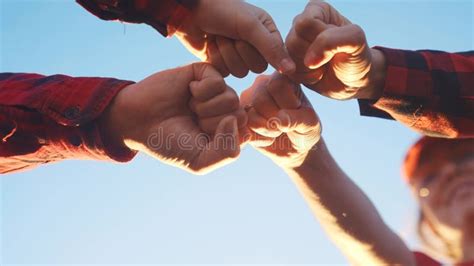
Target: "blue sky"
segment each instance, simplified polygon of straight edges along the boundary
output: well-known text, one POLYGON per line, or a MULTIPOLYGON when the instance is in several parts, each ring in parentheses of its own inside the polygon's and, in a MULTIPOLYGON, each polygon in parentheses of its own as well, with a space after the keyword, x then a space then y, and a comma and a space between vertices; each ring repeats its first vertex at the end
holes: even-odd
MULTIPOLYGON (((346 260, 327 239, 288 177, 270 161, 248 147, 237 162, 206 176, 194 176, 141 155, 129 164, 71 161, 45 166, 29 172, 0 177, 1 237, 0 264, 176 264, 224 264, 347 264, 346 260)), ((155 72, 196 61, 175 39, 164 39, 148 26, 105 22, 93 17, 72 1, 0 0, 0 72, 35 72, 49 75, 59 73, 75 76, 104 76, 137 81, 155 72)), ((415 220, 416 208, 405 185, 400 178, 400 164, 406 150, 419 136, 396 122, 360 117, 356 102, 336 102, 306 91, 323 122, 324 136, 331 151, 342 167, 366 192, 378 208, 388 224, 415 248, 417 244, 412 227, 415 220)), ((329 1, 347 17, 364 28, 371 44, 406 49, 436 49, 450 51, 473 50, 473 1, 329 1)), ((252 2, 270 12, 285 36, 293 18, 303 10, 306 0, 261 0, 252 2)), ((239 92, 252 84, 255 74, 243 79, 227 78, 228 83, 239 92)))

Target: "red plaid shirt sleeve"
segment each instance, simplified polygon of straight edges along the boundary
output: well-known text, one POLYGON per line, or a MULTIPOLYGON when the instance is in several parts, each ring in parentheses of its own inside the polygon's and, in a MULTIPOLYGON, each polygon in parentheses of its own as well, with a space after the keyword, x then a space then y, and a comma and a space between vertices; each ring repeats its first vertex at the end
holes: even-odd
POLYGON ((7 173, 34 168, 39 165, 66 159, 88 159, 127 162, 135 156, 135 152, 124 147, 109 143, 107 137, 103 135, 97 120, 116 94, 132 82, 106 78, 74 78, 62 75, 46 76, 35 74, 24 74, 0 73, 0 173, 7 173))
POLYGON ((384 52, 387 63, 387 73, 383 96, 376 101, 359 100, 361 115, 394 119, 425 135, 437 137, 454 138, 474 138, 474 52, 454 53, 427 50, 417 51, 398 50, 380 47, 374 47, 384 52))
POLYGON ((413 252, 414 258, 415 256, 416 264, 418 266, 442 266, 442 264, 432 258, 421 252, 413 252))
POLYGON ((83 7, 98 17, 105 20, 117 20, 132 23, 145 23, 151 26, 160 32, 164 36, 172 36, 176 30, 180 27, 181 23, 189 16, 191 11, 197 4, 199 0, 75 0, 83 7))

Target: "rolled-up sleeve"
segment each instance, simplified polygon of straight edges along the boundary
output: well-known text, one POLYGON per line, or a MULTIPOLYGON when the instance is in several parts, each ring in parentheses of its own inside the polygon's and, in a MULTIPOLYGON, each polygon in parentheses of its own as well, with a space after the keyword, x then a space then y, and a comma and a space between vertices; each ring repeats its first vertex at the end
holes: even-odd
POLYGON ((8 173, 33 168, 39 165, 67 159, 87 159, 125 162, 129 161, 135 156, 136 152, 115 143, 111 143, 101 130, 98 119, 119 91, 133 82, 107 78, 74 78, 64 75, 44 76, 36 74, 1 73, 0 78, 0 173, 8 173))
POLYGON ((387 72, 385 85, 382 97, 376 101, 364 100, 359 100, 361 115, 394 119, 415 130, 425 135, 436 137, 455 138, 474 138, 474 52, 454 53, 427 50, 419 51, 413 51, 399 50, 380 47, 374 47, 385 54, 387 65, 387 72))
POLYGON ((115 20, 132 23, 146 23, 154 28, 166 37, 172 36, 181 25, 198 3, 198 0, 161 0, 157 1, 147 0, 75 0, 87 10, 96 16, 104 20, 115 20))

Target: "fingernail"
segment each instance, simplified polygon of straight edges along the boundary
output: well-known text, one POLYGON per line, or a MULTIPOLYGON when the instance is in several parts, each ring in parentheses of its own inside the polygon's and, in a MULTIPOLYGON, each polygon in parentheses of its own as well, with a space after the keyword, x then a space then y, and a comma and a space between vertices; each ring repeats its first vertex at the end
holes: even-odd
POLYGON ((317 60, 317 56, 314 52, 310 51, 309 51, 304 60, 304 64, 309 68, 312 69, 316 69, 317 60))
POLYGON ((296 66, 294 62, 290 59, 288 58, 286 58, 282 60, 280 64, 280 71, 281 73, 288 74, 293 72, 296 70, 296 66))

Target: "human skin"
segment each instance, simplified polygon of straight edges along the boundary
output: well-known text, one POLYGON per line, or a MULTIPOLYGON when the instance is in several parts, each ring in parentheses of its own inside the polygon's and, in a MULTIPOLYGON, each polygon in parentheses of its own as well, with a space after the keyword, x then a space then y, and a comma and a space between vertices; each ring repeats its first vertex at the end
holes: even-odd
POLYGON ((241 103, 249 106, 248 111, 249 121, 248 126, 253 135, 250 142, 255 148, 270 158, 290 176, 300 191, 315 216, 319 221, 331 240, 335 243, 353 264, 368 265, 415 265, 414 256, 405 244, 384 222, 371 202, 367 197, 340 168, 329 152, 321 136, 321 127, 319 119, 298 85, 292 84, 289 80, 275 74, 272 78, 262 77, 253 84, 241 97, 241 103), (276 121, 277 125, 273 127, 271 121, 276 121))
POLYGON ((474 261, 474 154, 467 153, 464 157, 458 158, 453 158, 440 163, 426 165, 423 169, 423 174, 426 178, 417 179, 411 185, 412 190, 419 203, 423 215, 422 226, 433 232, 450 245, 452 259, 456 262, 474 261))
POLYGON ((196 174, 204 174, 235 160, 238 156, 243 138, 239 132, 245 132, 247 117, 245 112, 239 105, 239 98, 232 88, 228 87, 223 78, 209 63, 196 63, 190 65, 157 73, 135 84, 128 86, 118 93, 99 121, 105 135, 117 145, 122 145, 134 150, 143 152, 161 161, 184 169, 196 174))
POLYGON ((211 63, 219 70, 222 75, 227 76, 229 73, 240 78, 244 77, 251 71, 258 73, 265 71, 268 63, 282 73, 292 73, 295 69, 295 64, 286 50, 282 37, 271 16, 262 9, 240 0, 200 0, 190 16, 177 30, 176 35, 186 48, 203 61, 211 63))
POLYGON ((249 89, 245 90, 241 96, 241 106, 247 106, 248 122, 248 126, 253 146, 274 160, 277 164, 292 167, 300 165, 307 155, 309 151, 320 138, 321 127, 318 118, 309 101, 303 93, 300 86, 292 82, 286 77, 275 72, 272 76, 260 76, 249 89))
POLYGON ((362 28, 352 23, 329 4, 319 0, 311 0, 301 14, 295 17, 292 27, 285 42, 291 56, 297 64, 296 72, 289 76, 296 82, 301 83, 313 90, 327 97, 338 100, 359 99, 377 99, 381 97, 385 81, 386 71, 385 57, 381 51, 369 47, 365 34, 362 28))

